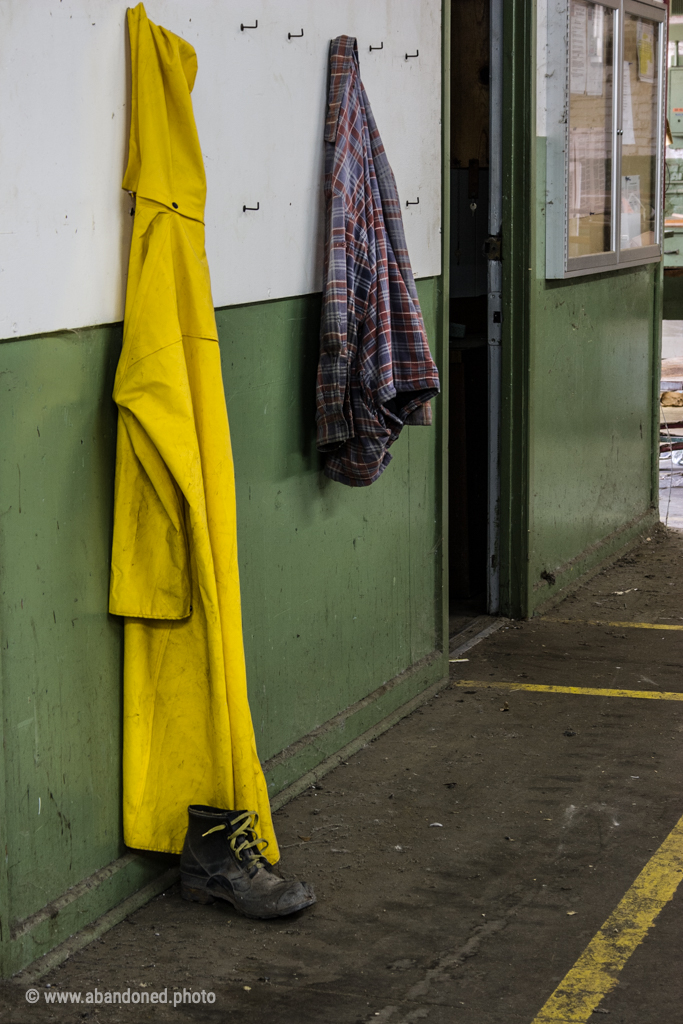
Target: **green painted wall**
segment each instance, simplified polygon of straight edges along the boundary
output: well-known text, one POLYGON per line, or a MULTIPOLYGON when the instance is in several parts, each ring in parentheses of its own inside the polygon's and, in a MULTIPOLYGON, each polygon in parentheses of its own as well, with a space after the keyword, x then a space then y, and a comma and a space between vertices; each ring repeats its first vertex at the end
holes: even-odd
POLYGON ((6 821, 9 844, 8 880, 18 916, 26 916, 63 891, 65 876, 79 880, 119 854, 120 636, 118 622, 108 619, 102 597, 106 594, 115 421, 109 397, 120 340, 118 328, 103 328, 77 334, 25 340, 0 346, 2 466, 0 481, 2 596, 2 672, 6 754, 6 821))
POLYGON ((0 883, 1 953, 5 975, 40 954, 159 873, 159 858, 137 858, 125 864, 97 890, 71 902, 54 917, 21 927, 24 921, 73 885, 122 856, 120 797, 121 693, 121 627, 106 611, 115 428, 115 413, 110 397, 121 340, 118 325, 0 344, 0 594, 1 690, 4 761, 1 825, 5 864, 0 883))
POLYGON ((603 558, 629 541, 632 530, 643 531, 651 508, 652 394, 654 271, 651 266, 567 282, 547 282, 537 278, 531 291, 529 446, 529 556, 528 605, 530 611, 554 590, 567 587, 596 560, 603 558), (554 589, 540 575, 545 571, 557 577, 554 589))
MULTIPOLYGON (((2 844, 7 852, 5 871, 0 874, 0 924, 4 974, 11 973, 149 881, 167 867, 165 859, 142 855, 121 862, 120 784, 122 628, 107 612, 116 411, 110 397, 121 341, 120 324, 0 344, 0 625, 4 785, 0 785, 2 844), (39 911, 69 888, 114 861, 113 875, 43 921, 39 911)), ((376 485, 352 490, 323 478, 315 446, 313 401, 321 298, 311 296, 217 311, 226 392, 236 467, 239 541, 245 641, 251 702, 260 756, 268 759, 435 651, 441 644, 440 400, 435 401, 435 427, 406 429, 394 448, 395 459, 376 485)), ((313 759, 321 760, 393 709, 385 697, 335 728, 313 759)), ((418 282, 429 337, 439 358, 439 280, 418 282)), ((444 673, 443 656, 417 670, 413 687, 424 687, 444 673)), ((291 780, 281 769, 273 775, 273 792, 291 780)), ((394 692, 410 698, 410 686, 394 692)))

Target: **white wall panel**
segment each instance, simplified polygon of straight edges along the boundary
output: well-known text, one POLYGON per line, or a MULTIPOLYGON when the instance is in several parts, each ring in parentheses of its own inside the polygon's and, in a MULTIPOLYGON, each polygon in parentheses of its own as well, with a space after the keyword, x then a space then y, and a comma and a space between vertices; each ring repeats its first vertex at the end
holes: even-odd
MULTIPOLYGON (((216 307, 312 292, 321 289, 323 128, 329 39, 343 33, 358 36, 362 76, 402 198, 407 239, 415 276, 440 274, 441 0, 147 0, 148 17, 187 39, 197 49, 199 69, 192 98, 209 181, 205 231, 216 307), (258 19, 258 29, 241 32, 239 23, 252 24, 258 19), (288 40, 287 34, 304 29, 304 38, 288 40), (383 50, 369 53, 369 46, 384 43, 383 50), (405 60, 405 54, 419 50, 419 58, 405 60), (259 202, 259 212, 242 212, 259 202), (420 206, 404 207, 419 196, 420 206)), ((126 6, 113 0, 0 0, 0 338, 121 320, 132 205, 120 185, 125 162, 128 125, 126 6)))

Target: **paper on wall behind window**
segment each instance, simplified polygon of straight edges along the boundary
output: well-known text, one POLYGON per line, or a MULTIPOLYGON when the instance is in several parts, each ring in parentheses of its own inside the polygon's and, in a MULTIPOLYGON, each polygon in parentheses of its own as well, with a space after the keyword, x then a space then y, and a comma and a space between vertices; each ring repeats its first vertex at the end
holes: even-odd
POLYGON ((607 160, 609 156, 610 138, 603 128, 574 128, 570 135, 570 217, 586 217, 604 213, 608 207, 607 178, 607 160))
POLYGON ((638 77, 641 82, 654 83, 654 71, 655 67, 654 52, 654 26, 651 22, 643 21, 640 17, 637 21, 637 45, 638 67, 638 77))
POLYGON ((631 64, 627 61, 623 61, 623 84, 622 109, 623 145, 632 146, 636 144, 634 128, 631 85, 630 72, 631 64))
POLYGON ((587 56, 586 81, 586 91, 589 96, 602 96, 603 92, 604 38, 604 8, 596 4, 588 7, 587 16, 587 56))
POLYGON ((572 0, 570 10, 570 93, 583 95, 586 91, 587 70, 587 40, 586 36, 587 6, 584 0, 572 0))
POLYGON ((633 248, 642 246, 641 231, 640 175, 622 176, 621 205, 621 248, 633 248))

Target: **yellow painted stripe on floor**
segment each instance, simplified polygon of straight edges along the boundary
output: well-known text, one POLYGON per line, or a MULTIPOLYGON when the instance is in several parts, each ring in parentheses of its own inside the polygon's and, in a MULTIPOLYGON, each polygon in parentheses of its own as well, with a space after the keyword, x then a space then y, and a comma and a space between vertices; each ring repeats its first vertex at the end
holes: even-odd
POLYGON ((563 624, 577 624, 597 626, 609 626, 623 628, 632 628, 683 631, 683 625, 670 624, 635 622, 596 620, 564 619, 558 619, 548 616, 541 616, 541 621, 563 624))
POLYGON ((586 695, 678 701, 683 701, 683 693, 653 691, 644 691, 590 687, 575 687, 537 684, 466 680, 459 680, 454 682, 455 686, 461 687, 470 686, 480 688, 484 687, 501 688, 513 691, 526 691, 556 693, 586 695))
POLYGON ((618 983, 617 975, 653 926, 660 912, 673 897, 683 878, 683 819, 682 817, 644 868, 624 897, 534 1019, 532 1024, 586 1024, 599 1003, 618 983))

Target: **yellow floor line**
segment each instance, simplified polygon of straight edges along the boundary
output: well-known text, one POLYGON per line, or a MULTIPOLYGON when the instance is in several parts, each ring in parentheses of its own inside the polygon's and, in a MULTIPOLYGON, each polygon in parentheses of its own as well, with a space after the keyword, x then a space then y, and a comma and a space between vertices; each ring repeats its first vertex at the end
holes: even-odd
POLYGON ((546 622, 553 622, 561 624, 576 624, 596 626, 609 626, 623 628, 653 629, 683 631, 683 625, 669 624, 658 624, 639 622, 634 622, 595 620, 565 619, 558 619, 548 616, 541 616, 540 620, 546 622))
POLYGON ((683 878, 683 819, 682 817, 644 868, 624 897, 534 1019, 531 1024, 585 1024, 601 1001, 618 983, 617 975, 653 926, 660 912, 673 897, 683 878))
POLYGON ((512 691, 527 691, 617 697, 623 697, 660 700, 683 701, 683 693, 600 688, 596 687, 577 687, 524 683, 519 683, 467 680, 457 680, 453 685, 460 687, 490 687, 498 689, 508 689, 512 691))

